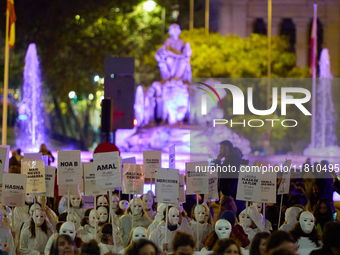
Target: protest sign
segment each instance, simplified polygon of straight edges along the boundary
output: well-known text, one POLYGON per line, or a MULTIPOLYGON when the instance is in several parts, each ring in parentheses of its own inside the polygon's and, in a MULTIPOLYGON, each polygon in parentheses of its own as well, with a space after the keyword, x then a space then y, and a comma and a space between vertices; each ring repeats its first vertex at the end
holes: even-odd
POLYGON ((121 188, 121 173, 120 169, 119 156, 117 151, 113 152, 98 153, 94 154, 94 160, 93 162, 95 173, 96 188, 99 189, 121 188))
POLYGON ((143 151, 143 163, 145 170, 145 178, 154 178, 155 176, 155 169, 161 167, 161 151, 143 151))
POLYGON ((169 147, 169 168, 171 169, 175 169, 175 145, 173 145, 169 147))
POLYGON ((42 192, 37 194, 38 195, 49 197, 54 197, 54 193, 55 175, 55 167, 47 166, 45 166, 45 182, 46 192, 42 192))
POLYGON ((22 207, 25 206, 26 191, 27 175, 25 174, 14 174, 4 173, 3 178, 2 196, 1 203, 4 206, 22 207))
POLYGON ((284 164, 282 174, 283 174, 282 177, 281 181, 279 185, 278 194, 280 195, 284 194, 288 194, 289 193, 291 173, 290 171, 291 169, 291 160, 286 160, 284 164))
POLYGON ((45 177, 45 166, 43 161, 39 160, 23 160, 21 164, 22 173, 27 175, 27 177, 26 192, 31 194, 34 193, 39 193, 46 192, 45 177))
POLYGON ((3 175, 4 172, 8 172, 9 156, 9 146, 7 147, 0 147, 0 183, 2 183, 3 175))
POLYGON ((196 194, 208 194, 209 192, 209 174, 210 173, 205 170, 208 169, 208 162, 189 162, 191 163, 186 163, 186 193, 187 195, 196 194))
POLYGON ((82 180, 81 175, 82 177, 82 172, 80 150, 73 150, 69 151, 59 151, 57 152, 58 162, 57 177, 57 181, 58 185, 62 185, 81 184, 82 180))
POLYGON ((156 168, 155 171, 155 182, 156 188, 155 190, 156 202, 161 203, 173 203, 178 204, 179 198, 179 170, 177 169, 172 169, 156 168))
POLYGON ((261 188, 260 201, 257 202, 268 203, 276 203, 276 189, 277 177, 277 173, 275 172, 267 172, 262 174, 261 184, 261 188))
MULTIPOLYGON (((262 175, 261 171, 258 172, 254 171, 250 172, 242 171, 239 174, 237 189, 236 200, 259 202, 261 201, 260 197, 261 191, 261 183, 262 175)), ((241 165, 240 168, 245 167, 249 167, 241 165)))
POLYGON ((79 191, 79 185, 77 184, 74 184, 70 185, 58 185, 58 195, 60 196, 64 196, 68 195, 68 187, 70 187, 70 195, 78 196, 80 192, 79 191))
POLYGON ((185 189, 184 188, 185 184, 184 180, 184 176, 183 174, 179 174, 179 203, 185 203, 186 201, 185 189))
POLYGON ((131 164, 125 163, 123 167, 123 188, 122 193, 125 194, 143 194, 144 181, 145 175, 143 167, 143 165, 131 164))
POLYGON ((218 178, 209 178, 209 193, 204 195, 204 200, 206 201, 213 200, 217 200, 219 199, 218 186, 218 178))
POLYGON ((92 162, 88 163, 81 163, 83 164, 84 176, 84 186, 85 190, 84 192, 85 196, 94 196, 98 195, 107 194, 107 190, 105 189, 97 189, 96 186, 96 180, 94 164, 95 163, 92 162))

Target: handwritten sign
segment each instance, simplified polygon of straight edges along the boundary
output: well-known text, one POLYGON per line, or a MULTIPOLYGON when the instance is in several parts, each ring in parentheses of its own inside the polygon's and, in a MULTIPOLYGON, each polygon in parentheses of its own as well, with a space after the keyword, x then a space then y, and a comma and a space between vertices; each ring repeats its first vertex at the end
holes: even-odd
POLYGON ((122 193, 125 194, 143 194, 144 181, 145 175, 143 167, 143 165, 131 164, 129 164, 125 163, 123 169, 123 188, 122 193))
POLYGON ((80 150, 73 150, 69 151, 58 151, 57 154, 58 159, 57 180, 58 185, 63 184, 61 185, 81 184, 82 180, 81 175, 82 177, 82 172, 80 150))
POLYGON ((45 177, 45 169, 44 162, 40 160, 23 160, 21 164, 22 173, 27 175, 27 177, 26 192, 31 194, 34 193, 39 193, 46 192, 45 177))
POLYGON ((24 174, 14 174, 4 173, 3 177, 2 198, 1 202, 3 206, 16 206, 21 207, 25 206, 26 190, 27 176, 24 174))
POLYGON ((155 169, 161 167, 161 151, 143 151, 143 164, 145 168, 145 177, 148 178, 154 178, 155 174, 155 169))
POLYGON ((119 156, 117 151, 113 152, 99 153, 94 154, 94 159, 93 163, 95 172, 96 182, 96 189, 102 189, 121 188, 121 173, 119 160, 119 156))

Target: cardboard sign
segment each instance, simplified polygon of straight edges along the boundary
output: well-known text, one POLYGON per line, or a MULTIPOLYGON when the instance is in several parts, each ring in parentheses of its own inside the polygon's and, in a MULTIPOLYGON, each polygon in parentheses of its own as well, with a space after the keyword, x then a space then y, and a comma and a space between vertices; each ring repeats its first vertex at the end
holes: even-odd
POLYGON ((156 198, 156 202, 161 203, 173 203, 178 204, 179 198, 179 170, 177 169, 172 169, 156 168, 155 171, 155 183, 156 187, 155 192, 156 198))
POLYGON ((105 189, 97 189, 96 186, 96 180, 94 164, 95 163, 92 162, 88 163, 83 163, 84 177, 84 184, 85 190, 84 192, 85 196, 93 196, 107 194, 107 190, 105 189))
POLYGON ((80 150, 72 150, 70 151, 57 151, 58 162, 57 175, 57 181, 58 185, 62 185, 81 184, 82 180, 81 175, 82 177, 82 172, 80 150))
POLYGON ((123 188, 122 193, 125 194, 143 194, 144 181, 145 175, 143 167, 143 165, 131 164, 124 164, 123 171, 123 188))
MULTIPOLYGON (((240 171, 239 174, 237 189, 236 200, 248 201, 257 202, 261 202, 260 196, 261 192, 261 185, 262 173, 261 171, 257 172, 253 171, 254 172, 250 172, 240 171)), ((242 165, 241 164, 240 169, 243 167, 247 167, 242 165)))
POLYGON ((34 193, 39 193, 46 192, 45 175, 45 166, 43 161, 39 160, 32 160, 34 161, 27 160, 23 160, 21 164, 22 174, 26 174, 27 176, 26 192, 31 194, 34 193))
POLYGON ((204 195, 204 200, 206 201, 213 200, 217 200, 219 199, 218 186, 218 178, 209 178, 209 193, 204 195))
POLYGON ((25 206, 26 191, 27 175, 25 174, 14 174, 4 173, 3 178, 2 197, 1 204, 4 206, 16 206, 21 207, 25 206))
POLYGON ((79 195, 79 186, 78 184, 75 184, 71 185, 58 185, 58 195, 60 196, 64 196, 68 195, 68 187, 70 187, 70 195, 75 195, 75 196, 79 195))
POLYGON ((155 178, 155 169, 157 168, 161 168, 161 151, 143 151, 143 164, 145 168, 145 178, 155 178))
POLYGON ((5 147, 0 147, 0 183, 2 183, 3 175, 3 173, 7 171, 8 173, 9 157, 9 148, 5 147))
POLYGON ((205 172, 201 170, 204 169, 208 169, 208 162, 189 162, 191 163, 186 163, 186 193, 187 195, 198 194, 208 194, 209 192, 209 172, 205 172))
POLYGON ((42 153, 24 153, 24 160, 32 161, 41 160, 42 160, 42 153))
POLYGON ((185 185, 184 176, 183 174, 179 174, 179 203, 185 203, 186 201, 186 195, 184 187, 185 185))
POLYGON ((55 179, 55 167, 47 166, 45 166, 45 180, 46 192, 42 192, 36 195, 39 195, 49 197, 54 197, 54 193, 55 179))
POLYGON ((102 189, 121 188, 121 173, 119 160, 119 156, 117 151, 113 152, 99 153, 94 154, 94 159, 93 163, 95 172, 96 188, 98 189, 102 189))
POLYGON ((288 194, 289 192, 290 187, 290 183, 291 171, 290 173, 291 167, 291 160, 286 160, 283 167, 283 172, 282 170, 283 175, 281 181, 279 185, 278 193, 279 195, 284 194, 288 194))
POLYGON ((175 145, 173 145, 169 147, 169 167, 170 169, 174 169, 176 168, 175 165, 175 145))
POLYGON ((275 172, 269 172, 262 174, 261 185, 261 190, 260 201, 258 202, 267 203, 276 203, 276 191, 277 177, 277 173, 275 172))

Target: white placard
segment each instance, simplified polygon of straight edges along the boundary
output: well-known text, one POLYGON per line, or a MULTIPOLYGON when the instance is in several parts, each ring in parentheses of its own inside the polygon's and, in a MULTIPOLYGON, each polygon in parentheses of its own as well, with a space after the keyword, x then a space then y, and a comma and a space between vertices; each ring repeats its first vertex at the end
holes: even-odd
POLYGON ((179 170, 177 169, 172 169, 156 168, 155 171, 155 183, 156 187, 155 190, 156 202, 161 203, 173 203, 178 204, 179 200, 179 170))
POLYGON ((125 194, 143 194, 144 181, 145 175, 143 167, 143 165, 131 164, 129 164, 125 163, 123 169, 123 188, 122 193, 125 194))
POLYGON ((175 145, 173 145, 169 147, 169 167, 170 169, 174 169, 176 168, 175 165, 175 145))
POLYGON ((98 189, 102 189, 121 188, 121 173, 119 160, 119 156, 117 151, 113 152, 98 153, 94 154, 94 161, 93 161, 95 173, 96 187, 98 189))
POLYGON ((37 160, 42 160, 42 153, 24 153, 24 160, 34 161, 37 160))
POLYGON ((58 162, 57 175, 57 181, 58 185, 62 185, 81 184, 82 180, 81 154, 81 150, 72 150, 70 151, 57 151, 58 162))
POLYGON ((85 188, 84 192, 85 196, 93 196, 107 194, 107 190, 105 189, 97 189, 96 186, 96 180, 94 164, 95 163, 91 162, 89 163, 81 163, 83 164, 84 176, 84 188, 85 188))
POLYGON ((262 174, 261 185, 261 190, 260 201, 258 202, 267 203, 276 203, 276 193, 277 173, 275 172, 268 172, 262 174))
POLYGON ((283 173, 281 181, 279 185, 278 193, 279 195, 284 194, 288 194, 289 192, 290 187, 290 183, 291 171, 290 173, 291 167, 291 160, 286 160, 284 164, 282 173, 283 173))
POLYGON ((159 151, 143 151, 143 163, 145 170, 145 178, 155 178, 155 169, 157 168, 161 168, 161 151, 157 150, 159 151))
POLYGON ((21 207, 25 206, 26 191, 26 187, 27 177, 25 174, 14 174, 4 173, 3 178, 2 196, 1 203, 4 206, 13 206, 21 207))
MULTIPOLYGON (((239 174, 237 189, 236 200, 259 202, 261 201, 260 197, 261 191, 261 185, 262 173, 261 171, 257 172, 256 171, 250 172, 240 171, 239 174)), ((247 166, 241 165, 240 168, 250 167, 251 166, 247 166)))
POLYGON ((41 160, 23 160, 21 164, 22 174, 26 174, 27 176, 26 192, 31 194, 36 193, 41 193, 46 192, 45 175, 45 166, 43 161, 41 160))
POLYGON ((4 171, 5 172, 7 166, 7 173, 8 171, 8 166, 9 158, 8 160, 9 154, 9 149, 6 147, 0 147, 0 183, 2 183, 3 175, 4 171))
POLYGON ((206 201, 213 200, 217 200, 219 199, 218 188, 218 178, 209 178, 209 193, 204 195, 204 200, 206 201))
POLYGON ((58 195, 60 196, 64 196, 68 195, 68 186, 70 186, 70 195, 78 196, 79 194, 79 186, 78 184, 74 184, 72 185, 58 185, 58 195))
POLYGON ((184 187, 185 185, 184 176, 183 174, 179 174, 179 203, 185 203, 186 201, 186 195, 184 187))
POLYGON ((208 162, 189 162, 191 163, 186 163, 186 193, 187 195, 198 194, 208 194, 209 192, 209 172, 206 172, 206 169, 208 169, 208 162))
POLYGON ((42 192, 37 194, 38 195, 49 197, 54 197, 54 193, 55 179, 55 167, 47 166, 45 166, 45 180, 46 192, 42 192))

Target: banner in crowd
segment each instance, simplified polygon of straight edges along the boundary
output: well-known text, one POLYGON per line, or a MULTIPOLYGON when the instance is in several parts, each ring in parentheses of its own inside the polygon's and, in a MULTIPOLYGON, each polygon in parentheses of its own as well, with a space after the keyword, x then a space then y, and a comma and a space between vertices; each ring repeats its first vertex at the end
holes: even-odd
POLYGON ((42 160, 42 153, 24 153, 24 160, 33 161, 38 160, 42 160))
POLYGON ((95 172, 96 188, 99 189, 104 189, 121 188, 121 172, 118 151, 112 152, 98 153, 94 154, 93 162, 95 172))
POLYGON ((21 162, 21 166, 22 174, 26 174, 27 176, 26 192, 31 194, 36 193, 41 193, 46 192, 45 175, 45 166, 43 161, 41 160, 24 160, 21 162))
POLYGON ((175 164, 175 145, 173 145, 169 147, 169 168, 172 169, 176 169, 175 164))
POLYGON ((260 201, 256 201, 258 202, 267 203, 276 203, 276 194, 277 188, 276 190, 277 178, 277 173, 275 172, 267 172, 263 174, 262 173, 261 184, 261 190, 260 201))
POLYGON ((88 163, 82 163, 84 172, 84 192, 85 196, 93 196, 107 194, 107 190, 105 189, 97 189, 96 184, 96 180, 94 163, 92 162, 88 163))
POLYGON ((209 192, 209 172, 205 171, 208 169, 208 162, 188 162, 190 163, 186 163, 186 193, 187 195, 198 194, 208 194, 209 192))
POLYGON ((206 201, 213 200, 217 200, 219 199, 218 186, 218 178, 209 178, 209 193, 204 195, 204 200, 206 201))
POLYGON ((79 185, 77 184, 73 184, 69 185, 58 185, 58 195, 61 196, 67 196, 68 194, 68 189, 70 186, 70 195, 78 196, 80 192, 79 189, 79 185))
POLYGON ((155 171, 155 190, 156 202, 161 203, 173 203, 178 204, 179 198, 179 171, 178 169, 174 169, 156 168, 155 171))
POLYGON ((184 186, 185 186, 184 176, 183 174, 179 174, 179 203, 185 203, 186 201, 186 195, 184 186))
MULTIPOLYGON (((256 171, 250 172, 243 171, 239 173, 236 200, 259 202, 261 201, 260 197, 261 191, 261 185, 262 173, 261 171, 257 172, 256 171)), ((241 165, 240 168, 243 167, 250 167, 241 165)))
POLYGON ((278 195, 284 194, 288 194, 289 193, 290 185, 290 179, 291 171, 290 173, 291 167, 291 160, 286 160, 283 167, 282 176, 281 182, 280 182, 278 191, 278 195))
POLYGON ((64 185, 81 184, 82 180, 81 175, 82 177, 81 156, 81 151, 79 150, 71 150, 69 151, 58 151, 57 154, 58 160, 57 177, 57 181, 58 185, 64 185))
POLYGON ((54 193, 55 177, 55 167, 47 166, 45 166, 45 182, 46 192, 42 192, 36 195, 39 195, 49 197, 54 197, 54 193))
POLYGON ((3 178, 3 174, 4 172, 8 172, 9 158, 9 146, 7 147, 1 146, 0 149, 0 185, 2 182, 3 178))
POLYGON ((145 172, 144 171, 143 165, 131 164, 125 163, 123 167, 123 188, 122 193, 125 194, 142 194, 144 193, 143 189, 144 185, 145 172))
POLYGON ((3 178, 2 197, 1 202, 2 206, 10 206, 21 207, 25 206, 26 191, 27 175, 25 174, 14 174, 4 173, 3 178))
POLYGON ((161 168, 161 151, 157 150, 153 151, 143 151, 143 163, 145 170, 145 178, 155 178, 155 169, 157 168, 161 168))

